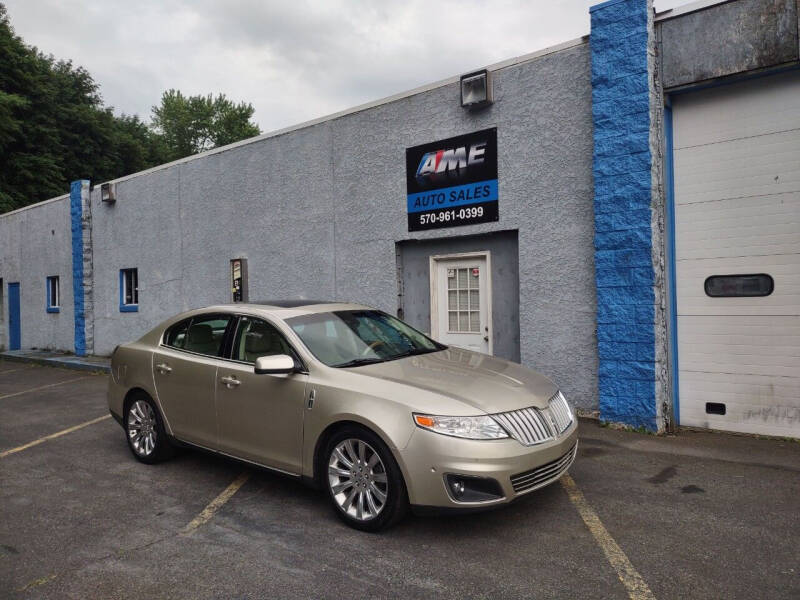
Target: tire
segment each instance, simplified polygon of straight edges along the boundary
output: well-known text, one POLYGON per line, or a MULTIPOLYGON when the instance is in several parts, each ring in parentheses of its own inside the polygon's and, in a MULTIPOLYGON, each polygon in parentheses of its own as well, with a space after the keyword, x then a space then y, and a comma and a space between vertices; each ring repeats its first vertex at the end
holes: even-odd
POLYGON ((136 392, 127 403, 123 422, 129 448, 136 459, 145 464, 154 464, 171 457, 175 450, 168 440, 161 416, 152 398, 144 392, 136 392))
POLYGON ((327 492, 335 511, 346 524, 358 530, 376 532, 389 527, 398 522, 407 511, 408 501, 406 488, 402 474, 390 450, 377 435, 365 428, 349 425, 335 432, 327 442, 320 465, 321 469, 320 480, 327 492))

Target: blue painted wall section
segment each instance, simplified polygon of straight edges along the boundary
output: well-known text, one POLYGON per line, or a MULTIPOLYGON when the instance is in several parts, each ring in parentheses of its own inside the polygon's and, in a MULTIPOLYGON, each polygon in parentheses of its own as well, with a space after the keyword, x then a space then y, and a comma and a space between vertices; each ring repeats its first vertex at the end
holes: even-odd
POLYGON ((654 301, 654 272, 652 260, 651 208, 650 96, 647 59, 648 39, 648 2, 644 0, 611 0, 591 8, 592 105, 594 129, 594 153, 593 157, 595 230, 595 264, 597 295, 597 326, 599 361, 599 406, 601 419, 656 430, 654 301))
POLYGON ((84 290, 83 286, 84 274, 83 247, 83 229, 82 225, 83 209, 82 189, 83 181, 79 180, 71 183, 70 192, 70 209, 71 231, 74 310, 74 350, 76 355, 82 356, 86 354, 85 325, 84 290))

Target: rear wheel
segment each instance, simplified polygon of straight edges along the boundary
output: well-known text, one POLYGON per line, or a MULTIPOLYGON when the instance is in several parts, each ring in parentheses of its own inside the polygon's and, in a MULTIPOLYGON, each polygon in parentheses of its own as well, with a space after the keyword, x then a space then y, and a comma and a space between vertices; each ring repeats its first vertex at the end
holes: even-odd
POLYGON ((124 420, 126 435, 129 447, 135 458, 143 463, 152 464, 168 458, 172 455, 173 449, 168 439, 158 410, 153 401, 147 394, 137 393, 128 404, 124 420))
POLYGON ((350 526, 365 531, 377 531, 393 525, 405 514, 408 502, 406 488, 399 468, 390 451, 378 436, 366 429, 351 426, 341 430, 333 435, 326 446, 324 479, 329 496, 339 516, 350 526))

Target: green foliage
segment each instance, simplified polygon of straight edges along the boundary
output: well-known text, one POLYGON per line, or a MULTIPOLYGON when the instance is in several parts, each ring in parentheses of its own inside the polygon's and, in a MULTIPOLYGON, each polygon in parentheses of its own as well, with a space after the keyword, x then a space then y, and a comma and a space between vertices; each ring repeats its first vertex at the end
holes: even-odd
POLYGON ((165 93, 160 107, 153 107, 153 123, 150 127, 136 116, 115 115, 112 108, 103 105, 97 84, 85 69, 73 65, 71 61, 58 60, 26 44, 13 30, 5 6, 0 2, 0 213, 66 193, 70 182, 77 179, 87 179, 99 183, 192 154, 259 134, 259 128, 250 121, 254 111, 250 104, 234 104, 223 95, 185 97, 173 89, 165 93))
POLYGON ((255 110, 252 105, 244 102, 236 104, 226 98, 224 94, 220 94, 215 97, 208 95, 185 96, 179 91, 171 89, 162 94, 161 104, 152 108, 152 125, 163 138, 169 153, 169 160, 173 160, 258 135, 260 131, 256 124, 249 122, 255 110))

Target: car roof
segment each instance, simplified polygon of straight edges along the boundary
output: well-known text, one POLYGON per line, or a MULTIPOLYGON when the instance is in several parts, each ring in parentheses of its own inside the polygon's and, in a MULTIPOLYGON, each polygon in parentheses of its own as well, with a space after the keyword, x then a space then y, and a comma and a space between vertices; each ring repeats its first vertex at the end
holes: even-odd
POLYGON ((215 310, 221 310, 235 312, 251 312, 273 314, 283 319, 301 315, 342 310, 369 310, 373 307, 354 303, 331 301, 303 300, 277 300, 279 301, 262 302, 232 303, 207 307, 202 311, 215 310))
POLYGON ((284 300, 277 300, 257 301, 249 302, 249 304, 263 305, 264 306, 286 308, 294 308, 322 304, 338 304, 341 302, 326 300, 317 300, 295 299, 286 299, 284 300))

